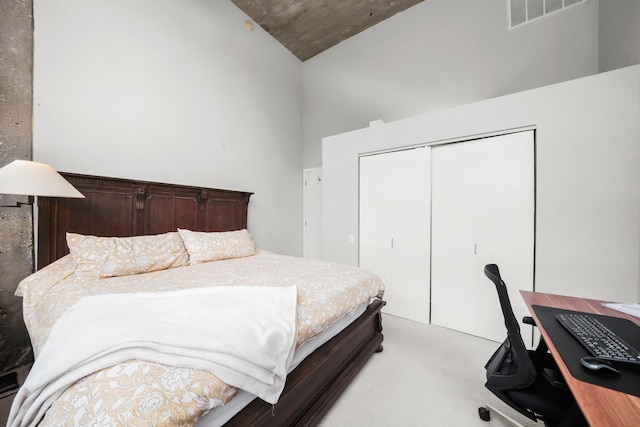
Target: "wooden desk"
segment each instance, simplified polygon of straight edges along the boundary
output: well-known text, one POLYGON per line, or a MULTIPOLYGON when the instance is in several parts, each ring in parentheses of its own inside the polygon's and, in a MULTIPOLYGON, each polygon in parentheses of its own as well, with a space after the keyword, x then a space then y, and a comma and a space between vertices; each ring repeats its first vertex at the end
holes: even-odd
POLYGON ((602 301, 526 291, 520 292, 539 328, 568 385, 591 427, 605 427, 640 426, 640 397, 630 395, 581 381, 573 377, 559 355, 556 348, 541 324, 534 311, 532 305, 546 306, 618 317, 629 319, 640 326, 640 319, 602 306, 602 301))

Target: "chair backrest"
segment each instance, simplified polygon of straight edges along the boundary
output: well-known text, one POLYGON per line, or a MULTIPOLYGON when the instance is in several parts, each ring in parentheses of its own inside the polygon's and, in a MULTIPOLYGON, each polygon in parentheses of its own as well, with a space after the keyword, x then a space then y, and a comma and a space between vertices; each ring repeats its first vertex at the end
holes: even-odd
POLYGON ((527 387, 535 381, 537 374, 535 367, 521 337, 519 324, 515 317, 509 298, 506 285, 502 279, 497 265, 489 264, 484 267, 485 275, 495 284, 507 331, 507 338, 494 354, 486 365, 487 380, 486 387, 493 391, 520 389, 527 387))

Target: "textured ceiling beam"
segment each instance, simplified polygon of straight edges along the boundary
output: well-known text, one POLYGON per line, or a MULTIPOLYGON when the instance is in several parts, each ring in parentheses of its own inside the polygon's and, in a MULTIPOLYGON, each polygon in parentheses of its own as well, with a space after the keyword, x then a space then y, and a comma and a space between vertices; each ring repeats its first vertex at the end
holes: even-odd
POLYGON ((394 1, 382 0, 351 1, 335 0, 232 0, 232 2, 302 61, 304 61, 362 31, 422 1, 423 0, 398 0, 394 1))

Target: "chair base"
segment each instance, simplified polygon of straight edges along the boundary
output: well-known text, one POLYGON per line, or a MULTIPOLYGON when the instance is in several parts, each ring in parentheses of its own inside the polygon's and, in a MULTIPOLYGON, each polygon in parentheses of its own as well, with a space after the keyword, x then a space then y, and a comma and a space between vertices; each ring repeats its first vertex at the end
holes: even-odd
POLYGON ((504 412, 493 406, 489 404, 485 404, 485 405, 478 408, 479 417, 484 421, 490 421, 491 417, 491 413, 495 413, 505 420, 511 424, 516 427, 527 427, 522 424, 504 412))

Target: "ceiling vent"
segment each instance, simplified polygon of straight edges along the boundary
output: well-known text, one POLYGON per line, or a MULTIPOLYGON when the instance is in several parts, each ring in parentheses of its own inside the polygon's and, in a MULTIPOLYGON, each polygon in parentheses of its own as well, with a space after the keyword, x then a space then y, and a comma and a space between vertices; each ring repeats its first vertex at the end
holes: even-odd
POLYGON ((531 21, 568 8, 577 5, 586 3, 590 0, 507 0, 508 12, 508 22, 509 28, 513 28, 531 21))

